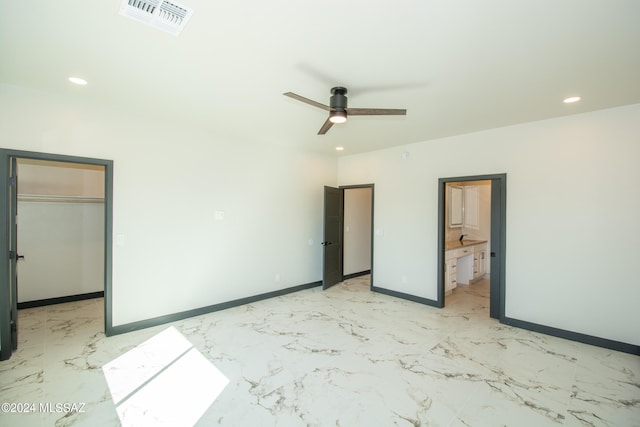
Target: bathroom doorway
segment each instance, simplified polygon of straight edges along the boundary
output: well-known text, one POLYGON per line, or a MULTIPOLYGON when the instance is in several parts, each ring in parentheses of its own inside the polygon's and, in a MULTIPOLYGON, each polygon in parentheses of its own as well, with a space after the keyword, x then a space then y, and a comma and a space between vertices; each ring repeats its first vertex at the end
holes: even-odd
POLYGON ((504 282, 506 191, 506 174, 444 178, 439 179, 438 270, 438 307, 444 307, 447 296, 452 294, 458 286, 465 286, 489 278, 489 317, 500 319, 504 317, 504 282))

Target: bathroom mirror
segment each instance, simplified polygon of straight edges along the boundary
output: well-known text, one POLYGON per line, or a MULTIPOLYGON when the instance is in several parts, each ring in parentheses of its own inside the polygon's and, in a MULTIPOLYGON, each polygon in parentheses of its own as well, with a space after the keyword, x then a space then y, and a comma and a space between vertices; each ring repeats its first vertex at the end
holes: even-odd
POLYGON ((449 186, 449 227, 453 228, 458 227, 462 227, 463 223, 464 204, 463 187, 449 186))

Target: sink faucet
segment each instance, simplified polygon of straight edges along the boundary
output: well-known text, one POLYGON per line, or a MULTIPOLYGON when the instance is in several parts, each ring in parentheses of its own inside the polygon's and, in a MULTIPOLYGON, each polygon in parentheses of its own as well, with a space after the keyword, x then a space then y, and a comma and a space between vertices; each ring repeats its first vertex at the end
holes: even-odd
POLYGON ((462 243, 465 236, 468 236, 465 234, 461 234, 460 238, 459 239, 460 242, 462 243))

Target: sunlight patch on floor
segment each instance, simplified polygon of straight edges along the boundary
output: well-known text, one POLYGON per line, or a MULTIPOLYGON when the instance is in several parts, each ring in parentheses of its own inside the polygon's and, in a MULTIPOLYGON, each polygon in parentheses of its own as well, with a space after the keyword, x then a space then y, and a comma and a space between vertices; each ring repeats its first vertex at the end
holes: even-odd
POLYGON ((195 424, 228 384, 229 380, 184 337, 174 327, 170 327, 124 354, 103 366, 103 371, 121 422, 123 427, 132 426, 191 426, 195 424))

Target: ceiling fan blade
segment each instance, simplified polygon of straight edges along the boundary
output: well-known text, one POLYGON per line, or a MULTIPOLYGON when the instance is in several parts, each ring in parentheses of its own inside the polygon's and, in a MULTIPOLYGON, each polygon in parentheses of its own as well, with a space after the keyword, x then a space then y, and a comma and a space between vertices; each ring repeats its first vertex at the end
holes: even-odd
POLYGON ((330 107, 326 105, 320 103, 301 96, 291 92, 287 92, 282 95, 284 95, 297 100, 316 107, 323 109, 327 111, 330 111, 330 107))
POLYGON ((391 109, 369 108, 347 108, 347 114, 350 116, 378 115, 406 115, 406 109, 391 109))
POLYGON ((327 118, 327 119, 320 129, 318 133, 318 135, 323 135, 327 133, 329 129, 333 126, 333 122, 330 121, 330 118, 327 118))

